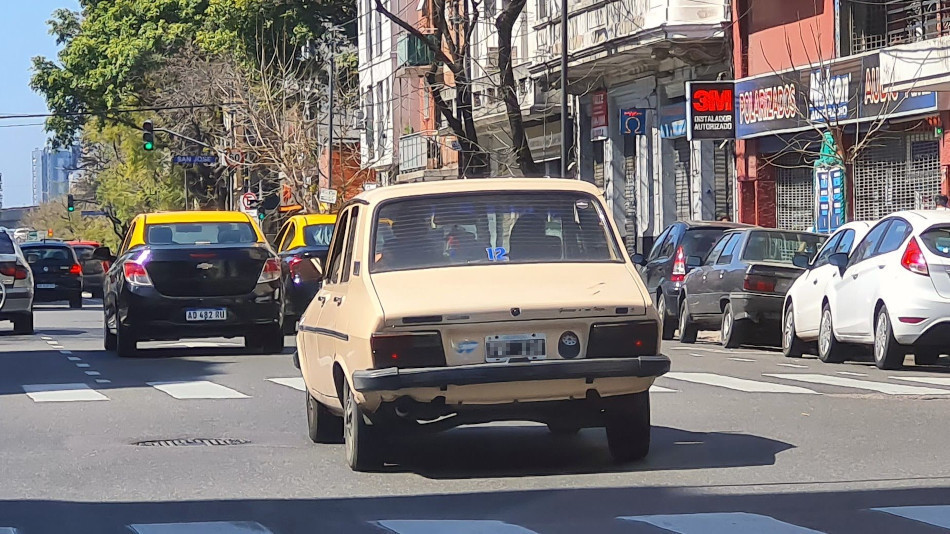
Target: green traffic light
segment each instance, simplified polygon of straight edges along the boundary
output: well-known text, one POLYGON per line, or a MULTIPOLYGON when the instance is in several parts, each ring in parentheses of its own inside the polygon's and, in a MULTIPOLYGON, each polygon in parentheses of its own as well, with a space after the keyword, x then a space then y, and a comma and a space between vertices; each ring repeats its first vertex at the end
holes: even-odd
POLYGON ((147 140, 144 144, 144 149, 148 151, 150 151, 154 149, 154 145, 152 142, 148 141, 147 140))
POLYGON ((67 208, 69 212, 71 212, 75 211, 75 208, 72 206, 70 206, 67 208))
POLYGON ((262 221, 264 220, 266 215, 264 211, 260 211, 258 214, 258 217, 260 221, 262 221))

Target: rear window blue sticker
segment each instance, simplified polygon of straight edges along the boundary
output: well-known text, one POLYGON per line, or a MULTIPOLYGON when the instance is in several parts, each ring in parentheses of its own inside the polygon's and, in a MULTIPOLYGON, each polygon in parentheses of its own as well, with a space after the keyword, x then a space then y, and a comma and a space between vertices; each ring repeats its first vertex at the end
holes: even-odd
POLYGON ((507 250, 503 247, 496 247, 492 248, 490 247, 486 249, 489 261, 507 261, 507 250))

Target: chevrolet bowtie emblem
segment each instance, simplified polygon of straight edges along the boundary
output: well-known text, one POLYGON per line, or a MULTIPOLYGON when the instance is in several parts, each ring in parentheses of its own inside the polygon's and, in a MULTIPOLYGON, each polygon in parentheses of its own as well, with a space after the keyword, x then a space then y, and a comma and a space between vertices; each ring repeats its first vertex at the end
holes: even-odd
POLYGON ((214 265, 210 263, 201 263, 196 266, 196 268, 206 270, 210 269, 214 267, 214 265))

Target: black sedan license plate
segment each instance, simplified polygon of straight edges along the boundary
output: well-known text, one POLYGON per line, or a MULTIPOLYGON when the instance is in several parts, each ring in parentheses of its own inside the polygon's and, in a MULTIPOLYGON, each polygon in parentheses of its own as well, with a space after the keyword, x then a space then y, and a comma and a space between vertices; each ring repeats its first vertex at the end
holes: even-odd
POLYGON ((486 362, 492 363, 505 362, 513 360, 541 360, 546 358, 546 339, 544 334, 516 334, 514 335, 498 335, 486 337, 486 362))
POLYGON ((227 310, 224 308, 211 308, 209 309, 190 309, 186 310, 186 321, 222 321, 227 319, 227 310))

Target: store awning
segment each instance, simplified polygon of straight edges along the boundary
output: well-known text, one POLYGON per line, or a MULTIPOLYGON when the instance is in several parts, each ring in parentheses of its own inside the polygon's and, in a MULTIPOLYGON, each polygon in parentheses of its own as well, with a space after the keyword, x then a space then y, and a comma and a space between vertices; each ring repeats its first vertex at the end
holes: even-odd
POLYGON ((913 43, 889 47, 880 50, 880 71, 882 86, 885 91, 950 91, 950 35, 913 43))

